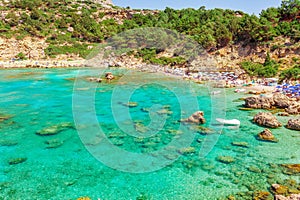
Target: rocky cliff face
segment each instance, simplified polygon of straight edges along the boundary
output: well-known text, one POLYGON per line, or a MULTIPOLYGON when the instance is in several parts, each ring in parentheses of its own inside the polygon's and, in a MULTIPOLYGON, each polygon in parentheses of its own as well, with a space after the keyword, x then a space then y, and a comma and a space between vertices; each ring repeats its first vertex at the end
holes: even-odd
POLYGON ((44 51, 47 46, 45 39, 41 39, 37 38, 27 37, 21 40, 18 40, 13 38, 9 39, 3 38, 0 37, 0 60, 9 60, 17 57, 17 54, 22 53, 29 59, 36 59, 34 60, 40 59, 44 59, 45 55, 44 51))

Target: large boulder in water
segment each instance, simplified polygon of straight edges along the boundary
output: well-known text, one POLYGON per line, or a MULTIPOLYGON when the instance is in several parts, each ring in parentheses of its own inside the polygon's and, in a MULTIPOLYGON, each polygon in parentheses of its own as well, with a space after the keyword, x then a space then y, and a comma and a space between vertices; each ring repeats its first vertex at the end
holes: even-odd
POLYGON ((260 112, 254 116, 253 121, 259 125, 271 128, 277 128, 282 126, 282 124, 278 121, 276 117, 271 114, 273 113, 267 112, 260 112))
POLYGON ((275 195, 274 200, 299 200, 300 198, 300 194, 291 194, 290 196, 286 197, 282 195, 275 195))
POLYGON ((265 129, 265 130, 261 132, 257 135, 257 139, 259 140, 271 142, 278 142, 278 140, 277 140, 269 129, 265 129))
POLYGON ((278 108, 288 108, 291 103, 291 99, 285 95, 280 93, 275 93, 273 96, 274 106, 278 108))
POLYGON ((244 106, 247 108, 262 109, 281 108, 285 109, 285 111, 289 114, 296 115, 300 114, 300 103, 290 98, 283 94, 279 93, 276 93, 272 96, 255 96, 244 98, 245 102, 244 106))
POLYGON ((291 102, 289 106, 286 108, 285 109, 286 112, 292 115, 296 115, 300 114, 300 103, 298 102, 291 102))
POLYGON ((287 128, 293 130, 295 130, 300 131, 300 118, 296 119, 290 119, 287 124, 286 127, 287 128))
POLYGON ((182 119, 179 121, 184 122, 193 123, 200 124, 204 124, 206 121, 204 117, 204 112, 202 111, 198 111, 194 113, 188 118, 186 119, 182 119))
POLYGON ((253 97, 249 97, 245 98, 245 107, 259 109, 268 109, 272 108, 272 107, 274 103, 273 98, 265 96, 251 96, 253 97))

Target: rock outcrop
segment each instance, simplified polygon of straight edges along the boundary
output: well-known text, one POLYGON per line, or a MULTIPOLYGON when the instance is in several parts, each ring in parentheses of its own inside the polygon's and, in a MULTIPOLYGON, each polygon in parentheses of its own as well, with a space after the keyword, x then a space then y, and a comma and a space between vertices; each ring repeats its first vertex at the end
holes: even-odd
POLYGON ((283 173, 285 174, 292 175, 299 175, 300 173, 300 164, 283 164, 281 165, 284 169, 283 173))
POLYGON ((288 191, 288 187, 283 185, 277 184, 272 184, 271 187, 271 191, 276 194, 280 195, 282 194, 286 194, 288 191))
POLYGON ((282 195, 275 195, 275 198, 273 199, 278 200, 299 200, 300 198, 300 194, 291 194, 290 196, 286 197, 282 195))
POLYGON ((291 102, 290 98, 283 94, 279 93, 275 93, 273 96, 273 98, 274 106, 277 108, 288 108, 290 106, 291 102))
POLYGON ((300 131, 300 118, 296 119, 290 119, 287 124, 286 127, 287 128, 293 130, 295 130, 300 131))
POLYGON ((191 123, 200 124, 204 124, 206 121, 204 117, 204 112, 202 111, 198 111, 194 113, 188 118, 186 119, 182 119, 179 121, 184 122, 191 123))
POLYGON ((278 140, 277 140, 269 129, 265 129, 265 130, 261 132, 257 135, 257 139, 259 140, 271 142, 278 142, 278 140))
POLYGON ((245 107, 249 108, 262 109, 271 109, 274 104, 273 98, 265 96, 253 96, 245 99, 245 107))
POLYGON ((285 109, 286 112, 292 115, 296 115, 300 114, 300 103, 298 102, 292 102, 289 106, 289 107, 285 109))
POLYGON ((267 109, 276 108, 285 109, 285 111, 289 114, 295 115, 300 114, 300 103, 290 98, 285 95, 280 93, 277 93, 271 96, 254 96, 246 98, 245 97, 245 102, 244 106, 247 108, 262 109, 267 109))
POLYGON ((257 124, 261 126, 263 126, 271 128, 277 128, 282 126, 282 124, 278 121, 276 117, 271 114, 273 113, 265 112, 260 112, 254 116, 253 121, 257 124))
POLYGON ((5 60, 9 58, 9 59, 16 58, 18 53, 23 53, 27 59, 29 59, 36 60, 45 58, 46 55, 45 55, 44 51, 48 46, 45 39, 26 37, 24 39, 20 40, 13 38, 8 39, 0 37, 0 59, 5 60))

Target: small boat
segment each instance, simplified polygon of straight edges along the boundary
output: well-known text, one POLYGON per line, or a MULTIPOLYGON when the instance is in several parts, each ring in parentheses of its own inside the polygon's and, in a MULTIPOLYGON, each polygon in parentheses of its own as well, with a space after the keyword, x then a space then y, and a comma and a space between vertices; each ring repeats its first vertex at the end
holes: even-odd
POLYGON ((216 95, 221 93, 221 91, 217 90, 219 91, 213 91, 209 94, 213 95, 216 95))
POLYGON ((233 92, 237 93, 244 92, 247 90, 245 89, 241 88, 243 89, 237 89, 233 92))
POLYGON ((226 125, 235 126, 240 126, 240 121, 236 119, 226 120, 227 119, 216 118, 216 122, 217 121, 222 124, 226 125))

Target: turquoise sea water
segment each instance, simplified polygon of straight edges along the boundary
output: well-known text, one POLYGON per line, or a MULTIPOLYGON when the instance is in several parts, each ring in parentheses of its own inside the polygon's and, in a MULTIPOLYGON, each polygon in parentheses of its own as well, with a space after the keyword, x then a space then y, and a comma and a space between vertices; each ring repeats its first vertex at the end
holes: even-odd
MULTIPOLYGON (((103 71, 91 70, 83 72, 77 69, 22 69, 18 70, 2 70, 0 74, 0 117, 6 116, 7 120, 0 120, 0 199, 75 199, 82 196, 88 196, 92 199, 135 199, 139 197, 147 199, 224 199, 227 195, 245 191, 267 190, 271 183, 291 177, 299 182, 299 177, 287 176, 274 164, 291 163, 300 163, 300 133, 283 128, 272 130, 279 143, 269 143, 257 141, 254 136, 264 129, 251 123, 251 118, 260 110, 250 111, 241 111, 236 109, 244 103, 236 100, 243 94, 236 94, 231 90, 226 90, 224 95, 209 96, 209 87, 186 82, 176 79, 155 74, 135 73, 128 75, 128 71, 114 70, 120 77, 110 83, 93 83, 86 80, 87 77, 103 73, 103 71), (222 134, 212 137, 213 142, 209 144, 210 137, 202 134, 198 127, 190 125, 181 125, 178 120, 189 116, 192 112, 199 110, 204 111, 207 122, 203 127, 209 127, 217 115, 231 119, 235 118, 241 121, 240 129, 223 129, 222 134), (118 154, 110 148, 109 150, 101 149, 104 138, 113 147, 124 150, 125 154, 118 154), (146 160, 134 160, 140 157, 130 157, 131 153, 135 155, 151 155, 159 161, 151 163, 146 160), (43 136, 36 134, 47 128, 54 128, 58 134, 43 136), (226 164, 217 160, 217 156, 230 156, 236 160, 232 163, 226 164), (164 149, 171 149, 174 154, 162 156, 154 153, 164 149), (25 162, 10 165, 9 161, 17 158, 26 158, 25 162), (248 142, 248 147, 233 146, 231 142, 248 142), (185 137, 178 145, 171 145, 172 141, 185 137), (183 147, 193 147, 192 151, 184 153, 183 147), (136 102, 136 106, 126 107, 127 102, 136 102), (202 152, 208 153, 204 158, 198 155, 202 152), (125 165, 122 159, 131 161, 125 165), (93 123, 96 118, 97 124, 93 123), (191 88, 191 92, 186 92, 191 88)), ((284 125, 289 118, 277 117, 284 125)))

